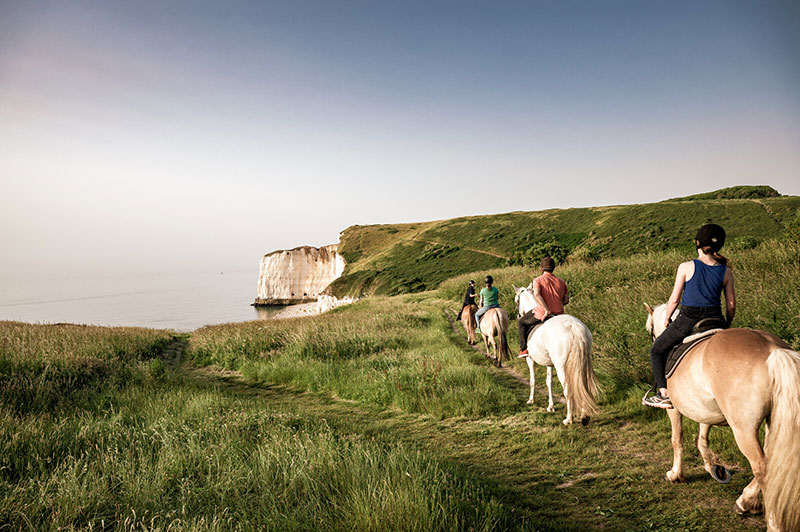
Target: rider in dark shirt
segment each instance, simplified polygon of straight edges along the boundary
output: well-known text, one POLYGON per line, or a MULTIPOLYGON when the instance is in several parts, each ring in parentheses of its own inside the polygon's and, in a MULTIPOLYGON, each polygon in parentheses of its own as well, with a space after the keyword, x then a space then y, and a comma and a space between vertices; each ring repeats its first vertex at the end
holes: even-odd
POLYGON ((457 319, 460 320, 464 309, 470 305, 475 304, 474 298, 476 297, 475 286, 475 281, 470 279, 468 286, 461 309, 458 315, 457 319))

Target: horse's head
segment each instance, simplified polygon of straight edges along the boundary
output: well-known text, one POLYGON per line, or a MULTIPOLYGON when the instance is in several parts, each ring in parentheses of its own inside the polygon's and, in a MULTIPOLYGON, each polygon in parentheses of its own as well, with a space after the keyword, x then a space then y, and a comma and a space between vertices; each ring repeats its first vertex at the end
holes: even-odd
POLYGON ((513 285, 512 286, 515 292, 515 301, 518 311, 518 316, 522 316, 529 311, 534 309, 537 304, 531 286, 525 287, 517 287, 513 285))
MULTIPOLYGON (((666 302, 651 308, 650 304, 644 303, 644 305, 648 313, 648 317, 646 323, 646 329, 654 341, 665 329, 664 323, 667 306, 666 302)), ((674 320, 680 312, 677 308, 670 319, 674 320)))

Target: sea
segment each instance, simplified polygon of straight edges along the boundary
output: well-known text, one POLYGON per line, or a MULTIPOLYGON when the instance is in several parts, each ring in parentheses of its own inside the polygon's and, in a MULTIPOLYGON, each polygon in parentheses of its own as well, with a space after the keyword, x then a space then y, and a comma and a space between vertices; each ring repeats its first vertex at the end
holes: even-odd
POLYGON ((132 275, 111 275, 14 278, 0 275, 0 319, 33 323, 70 323, 112 326, 138 326, 174 330, 183 332, 194 330, 204 325, 270 319, 286 307, 257 308, 250 305, 256 297, 258 271, 247 271, 132 275))

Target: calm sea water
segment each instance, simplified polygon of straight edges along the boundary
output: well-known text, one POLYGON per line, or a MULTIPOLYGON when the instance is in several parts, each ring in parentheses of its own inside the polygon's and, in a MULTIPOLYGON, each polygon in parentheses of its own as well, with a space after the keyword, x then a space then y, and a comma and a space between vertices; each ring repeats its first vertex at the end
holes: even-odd
POLYGON ((189 331, 204 325, 262 319, 269 319, 284 307, 257 309, 251 306, 256 294, 258 271, 195 274, 170 274, 131 276, 115 276, 23 279, 0 278, 0 320, 12 320, 36 323, 57 323, 61 322, 117 326, 139 326, 189 331))

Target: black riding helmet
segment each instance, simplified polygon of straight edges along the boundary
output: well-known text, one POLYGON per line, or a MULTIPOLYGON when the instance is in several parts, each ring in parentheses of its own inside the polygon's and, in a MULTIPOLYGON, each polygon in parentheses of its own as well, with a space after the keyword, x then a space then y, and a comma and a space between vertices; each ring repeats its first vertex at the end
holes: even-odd
POLYGON ((716 224, 706 224, 700 228, 695 238, 698 243, 697 248, 705 247, 709 247, 718 253, 725 243, 726 235, 725 230, 720 226, 716 224))
POLYGON ((486 284, 493 284, 493 278, 491 275, 487 275, 484 280, 486 284))

